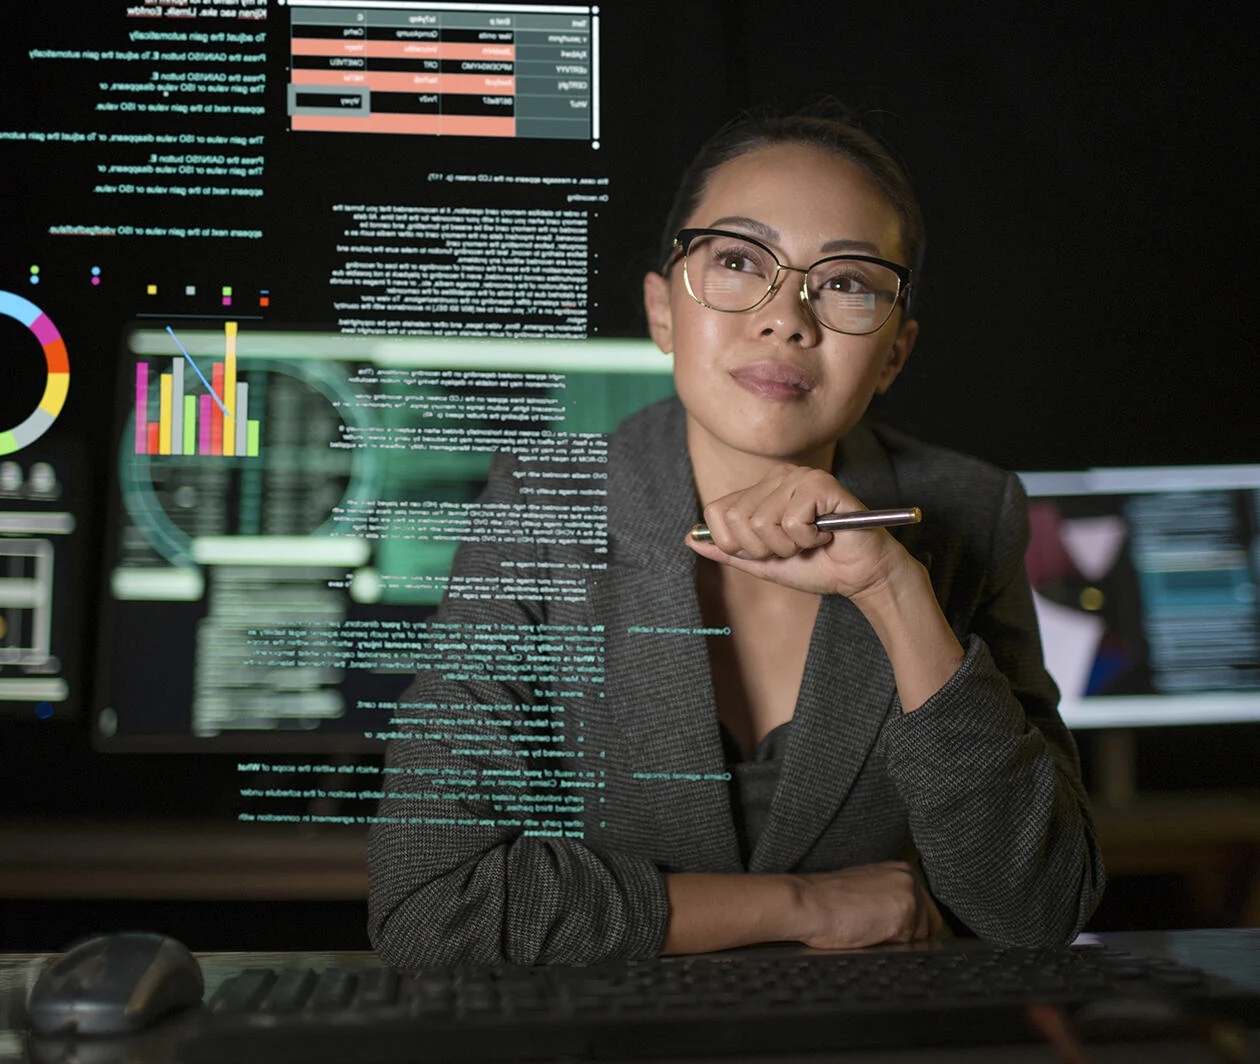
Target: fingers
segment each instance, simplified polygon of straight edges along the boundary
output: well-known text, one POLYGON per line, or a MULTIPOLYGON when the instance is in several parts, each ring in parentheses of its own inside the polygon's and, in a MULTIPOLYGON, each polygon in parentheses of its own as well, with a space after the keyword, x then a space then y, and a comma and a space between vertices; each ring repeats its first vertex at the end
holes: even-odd
POLYGON ((930 938, 933 934, 931 926, 931 903, 922 887, 916 884, 916 917, 913 938, 919 940, 930 938))
POLYGON ((944 928, 944 920, 925 884, 915 876, 916 913, 915 939, 927 939, 936 937, 944 928))
POLYGON ((833 534, 818 530, 812 522, 823 513, 864 508, 834 478, 821 470, 785 465, 778 468, 756 485, 713 501, 704 508, 704 516, 715 545, 726 554, 749 559, 788 558, 830 542, 833 534))
POLYGON ((890 860, 828 872, 800 873, 794 877, 800 884, 803 909, 813 930, 800 939, 808 945, 820 948, 851 948, 887 942, 905 943, 933 938, 943 929, 944 921, 928 889, 911 864, 900 860, 890 860))
POLYGON ((939 909, 935 904, 933 900, 929 894, 927 897, 927 905, 929 921, 929 926, 928 937, 935 937, 941 934, 945 926, 945 921, 939 909))

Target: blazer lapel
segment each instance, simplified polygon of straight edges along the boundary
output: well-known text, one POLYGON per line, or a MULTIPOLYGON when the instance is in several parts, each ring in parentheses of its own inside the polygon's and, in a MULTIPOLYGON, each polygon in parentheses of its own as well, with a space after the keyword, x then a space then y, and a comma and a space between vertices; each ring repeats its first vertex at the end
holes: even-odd
POLYGON ((669 633, 671 629, 694 629, 702 626, 691 577, 685 573, 622 569, 612 580, 602 582, 594 605, 607 619, 605 690, 623 738, 630 773, 639 775, 635 800, 652 812, 651 821, 659 825, 658 856, 665 866, 692 871, 735 872, 743 870, 732 816, 723 754, 717 723, 704 635, 669 633), (709 780, 693 778, 708 773, 709 780))
POLYGON ((777 789, 767 821, 749 863, 750 872, 791 871, 836 815, 868 757, 894 699, 895 682, 890 664, 876 635, 858 609, 843 596, 829 596, 823 599, 815 625, 777 789))
POLYGON ((689 634, 703 625, 695 588, 695 558, 682 539, 700 516, 686 440, 682 407, 676 400, 648 409, 611 438, 608 490, 609 568, 606 576, 591 582, 592 616, 606 625, 605 693, 624 736, 630 771, 656 777, 641 780, 641 799, 661 828, 660 853, 667 864, 696 871, 742 872, 727 783, 720 778, 725 769, 704 635, 689 634), (686 779, 697 774, 711 774, 710 780, 686 779))

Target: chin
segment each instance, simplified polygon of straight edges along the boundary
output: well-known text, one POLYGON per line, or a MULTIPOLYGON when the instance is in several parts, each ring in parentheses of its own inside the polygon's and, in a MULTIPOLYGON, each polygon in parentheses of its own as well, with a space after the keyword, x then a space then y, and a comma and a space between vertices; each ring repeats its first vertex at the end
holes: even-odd
POLYGON ((767 427, 761 429, 749 428, 742 431, 731 431, 714 435, 720 442, 733 449, 752 456, 797 464, 806 464, 809 457, 833 446, 839 437, 821 436, 815 433, 785 432, 780 428, 767 427))
POLYGON ((796 464, 809 464, 810 457, 832 448, 858 418, 819 418, 803 404, 787 404, 740 401, 740 395, 725 403, 711 394, 692 406, 680 388, 680 394, 689 417, 706 435, 722 446, 750 456, 796 464))

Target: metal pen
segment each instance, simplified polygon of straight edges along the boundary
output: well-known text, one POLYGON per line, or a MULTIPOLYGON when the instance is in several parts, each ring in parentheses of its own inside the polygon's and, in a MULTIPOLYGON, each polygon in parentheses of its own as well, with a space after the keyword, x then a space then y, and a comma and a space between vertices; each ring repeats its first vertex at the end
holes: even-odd
MULTIPOLYGON (((822 531, 834 531, 918 524, 922 519, 922 512, 917 506, 902 509, 868 510, 820 515, 813 523, 816 528, 822 531)), ((707 525, 700 523, 691 528, 690 536, 698 542, 712 542, 712 537, 707 525)))

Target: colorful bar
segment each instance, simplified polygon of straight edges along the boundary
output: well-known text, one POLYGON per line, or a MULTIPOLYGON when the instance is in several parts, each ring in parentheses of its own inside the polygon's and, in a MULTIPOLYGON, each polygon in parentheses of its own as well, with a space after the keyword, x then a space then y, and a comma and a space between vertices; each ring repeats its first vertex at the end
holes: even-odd
POLYGON ((247 449, 246 453, 248 457, 258 457, 259 453, 260 433, 260 422, 257 420, 249 420, 247 423, 247 449))
POLYGON ((159 383, 160 387, 159 408, 159 434, 158 453, 162 455, 170 455, 172 444, 172 375, 168 373, 160 374, 159 383))
POLYGON ((184 415, 185 405, 184 384, 184 362, 182 358, 172 359, 171 448, 171 453, 177 455, 185 453, 184 443, 184 415))
POLYGON ((197 398, 191 395, 184 395, 183 400, 183 412, 182 453, 186 455, 193 455, 197 454, 196 445, 197 409, 196 411, 197 398))
POLYGON ((211 412, 214 407, 212 397, 208 394, 204 394, 199 397, 199 443, 198 454, 207 456, 212 454, 211 435, 212 418, 211 412))
POLYGON ((136 454, 147 454, 147 445, 148 435, 146 426, 147 422, 148 394, 148 363, 137 363, 136 370, 135 445, 136 454))
MULTIPOLYGON (((223 427, 224 417, 223 410, 219 402, 214 402, 211 409, 211 425, 210 429, 211 449, 210 453, 217 456, 223 454, 223 427)), ((224 396, 224 365, 220 363, 214 363, 212 369, 212 390, 221 402, 224 396)))
POLYGON ((155 455, 159 453, 159 424, 155 422, 149 422, 147 426, 146 454, 155 455))
POLYGON ((228 429, 228 435, 233 437, 233 454, 237 456, 246 456, 248 436, 247 428, 248 396, 248 384, 242 381, 236 385, 236 400, 234 408, 235 414, 232 422, 228 429))
POLYGON ((227 409, 226 417, 226 431, 223 437, 223 455, 232 456, 237 453, 235 427, 238 413, 237 398, 237 371, 236 344, 238 323, 234 321, 225 322, 225 359, 223 391, 221 393, 227 409))

